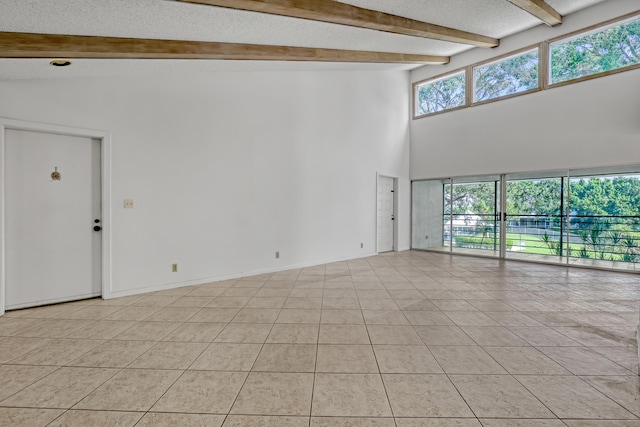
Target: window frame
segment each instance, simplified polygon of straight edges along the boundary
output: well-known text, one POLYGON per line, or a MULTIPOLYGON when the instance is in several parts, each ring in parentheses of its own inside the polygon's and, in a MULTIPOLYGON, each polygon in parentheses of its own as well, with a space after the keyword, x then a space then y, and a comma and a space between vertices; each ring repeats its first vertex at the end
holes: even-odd
POLYGON ((543 90, 543 80, 542 75, 544 71, 542 67, 542 58, 543 50, 540 42, 520 49, 480 62, 470 65, 471 82, 472 82, 470 95, 471 99, 471 105, 482 105, 500 100, 507 99, 543 90), (475 99, 476 93, 476 88, 475 69, 505 60, 510 58, 519 56, 528 52, 537 50, 538 54, 538 86, 532 89, 484 100, 478 101, 475 99))
POLYGON ((426 117, 466 108, 469 106, 468 91, 467 89, 468 85, 468 67, 464 67, 416 82, 412 83, 413 103, 413 119, 426 117), (431 83, 435 83, 455 76, 459 74, 463 74, 464 78, 463 80, 465 85, 465 99, 462 105, 438 111, 422 114, 418 114, 418 100, 419 102, 418 93, 419 87, 431 83))
POLYGON ((550 46, 554 43, 564 40, 568 40, 600 30, 604 31, 608 28, 617 25, 622 25, 626 22, 640 19, 640 9, 636 11, 565 34, 549 39, 479 62, 474 63, 412 83, 412 119, 415 120, 448 112, 490 103, 550 89, 615 74, 640 68, 640 63, 630 65, 612 70, 601 72, 578 78, 551 84, 551 53, 550 46), (475 68, 505 59, 536 48, 538 49, 538 88, 481 101, 475 101, 475 81, 473 73, 475 68), (440 80, 463 72, 465 76, 465 101, 463 105, 435 112, 423 114, 418 114, 418 100, 417 91, 419 86, 440 80))
POLYGON ((563 35, 545 41, 547 48, 546 59, 547 57, 547 68, 545 72, 548 83, 546 88, 553 88, 563 86, 574 83, 585 81, 634 69, 640 68, 640 63, 630 65, 612 70, 604 71, 584 76, 555 83, 551 83, 551 74, 552 70, 551 57, 551 49, 553 44, 557 44, 563 41, 569 42, 582 36, 586 36, 592 34, 605 31, 610 28, 640 19, 640 11, 636 11, 625 15, 606 21, 563 35))

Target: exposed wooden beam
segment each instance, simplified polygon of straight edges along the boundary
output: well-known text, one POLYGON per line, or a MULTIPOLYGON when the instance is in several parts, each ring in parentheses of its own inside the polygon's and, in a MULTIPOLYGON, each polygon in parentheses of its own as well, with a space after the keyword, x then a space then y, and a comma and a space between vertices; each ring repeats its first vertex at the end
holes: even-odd
POLYGON ((198 59, 243 60, 303 61, 330 62, 399 63, 414 64, 444 64, 449 62, 449 57, 441 56, 346 50, 249 44, 127 38, 7 32, 0 32, 0 58, 51 58, 55 57, 74 58, 129 59, 198 59))
POLYGON ((482 47, 495 47, 499 45, 498 39, 402 17, 381 12, 362 8, 331 0, 179 0, 184 2, 200 4, 293 17, 370 29, 400 34, 434 39, 482 47))
POLYGON ((559 13, 543 0, 507 0, 511 3, 517 6, 541 20, 550 26, 555 26, 561 24, 563 20, 562 16, 559 13))

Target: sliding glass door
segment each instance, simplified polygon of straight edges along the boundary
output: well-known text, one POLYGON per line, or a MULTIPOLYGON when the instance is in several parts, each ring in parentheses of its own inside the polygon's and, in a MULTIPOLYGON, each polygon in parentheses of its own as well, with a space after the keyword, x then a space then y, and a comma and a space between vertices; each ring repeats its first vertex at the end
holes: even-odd
POLYGON ((632 167, 471 177, 416 181, 412 182, 412 248, 425 250, 515 259, 628 270, 640 270, 640 165, 632 167))
POLYGON ((500 247, 499 232, 500 223, 498 216, 500 176, 486 176, 482 177, 461 178, 453 179, 449 194, 445 194, 445 203, 450 205, 451 215, 449 224, 445 224, 445 236, 450 236, 452 252, 488 256, 498 256, 500 247))

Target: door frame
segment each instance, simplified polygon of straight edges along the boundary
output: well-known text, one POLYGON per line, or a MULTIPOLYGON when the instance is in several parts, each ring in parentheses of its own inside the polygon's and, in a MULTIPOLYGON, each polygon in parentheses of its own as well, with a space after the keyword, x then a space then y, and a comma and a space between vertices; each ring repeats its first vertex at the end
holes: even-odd
MULTIPOLYGON (((8 129, 15 130, 40 132, 63 135, 85 137, 99 140, 101 145, 101 218, 102 222, 101 249, 101 262, 102 266, 101 283, 102 298, 107 299, 111 297, 112 264, 111 255, 111 148, 111 136, 109 132, 18 120, 0 117, 0 165, 5 166, 5 134, 8 129)), ((0 173, 0 316, 4 314, 6 302, 5 296, 6 292, 6 258, 5 221, 6 212, 5 197, 5 167, 0 173)))
POLYGON ((394 218, 393 231, 393 247, 391 252, 398 252, 398 177, 393 176, 379 173, 377 171, 376 175, 375 198, 376 213, 375 218, 375 243, 376 253, 380 253, 378 249, 378 217, 377 213, 378 205, 378 193, 379 181, 380 177, 389 178, 393 180, 393 214, 394 218))

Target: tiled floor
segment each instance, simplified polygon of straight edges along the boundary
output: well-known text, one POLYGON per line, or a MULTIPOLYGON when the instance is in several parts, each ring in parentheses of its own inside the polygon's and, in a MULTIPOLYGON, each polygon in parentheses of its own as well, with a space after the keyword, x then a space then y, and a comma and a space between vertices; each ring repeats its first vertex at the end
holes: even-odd
POLYGON ((0 318, 0 426, 274 426, 281 427, 314 426, 412 427, 425 426, 640 426, 640 385, 635 335, 640 295, 640 278, 635 275, 417 252, 404 252, 280 273, 207 284, 105 301, 93 300, 11 312, 0 318))

